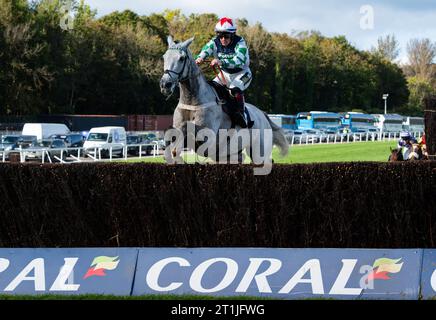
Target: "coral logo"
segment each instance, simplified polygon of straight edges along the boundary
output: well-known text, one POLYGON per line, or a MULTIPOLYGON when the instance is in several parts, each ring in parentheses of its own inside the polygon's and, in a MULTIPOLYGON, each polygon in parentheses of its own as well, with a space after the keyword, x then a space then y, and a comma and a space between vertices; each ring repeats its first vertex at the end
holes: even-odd
POLYGON ((106 276, 105 271, 106 270, 112 270, 116 269, 120 261, 118 256, 114 257, 100 256, 95 258, 94 259, 90 268, 85 275, 83 279, 85 279, 92 276, 106 276))
POLYGON ((387 280, 392 279, 389 277, 389 273, 398 273, 402 270, 403 262, 399 263, 402 259, 403 258, 397 259, 380 258, 375 261, 372 267, 374 269, 368 275, 366 282, 367 283, 370 281, 377 280, 375 279, 387 280))

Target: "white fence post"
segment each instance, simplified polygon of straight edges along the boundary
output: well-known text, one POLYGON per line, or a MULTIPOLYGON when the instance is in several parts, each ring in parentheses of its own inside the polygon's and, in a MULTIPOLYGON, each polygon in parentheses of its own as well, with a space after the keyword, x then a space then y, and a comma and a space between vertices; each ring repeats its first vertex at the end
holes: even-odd
POLYGON ((153 157, 155 158, 159 153, 159 146, 158 142, 155 142, 154 148, 153 151, 153 157))
POLYGON ((20 163, 21 163, 25 162, 25 158, 24 155, 21 144, 19 147, 20 159, 20 163))

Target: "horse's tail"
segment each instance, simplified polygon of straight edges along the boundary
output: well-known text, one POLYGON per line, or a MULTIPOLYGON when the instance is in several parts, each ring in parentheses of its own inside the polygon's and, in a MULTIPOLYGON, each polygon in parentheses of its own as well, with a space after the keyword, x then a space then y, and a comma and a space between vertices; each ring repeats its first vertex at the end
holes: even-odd
POLYGON ((285 136, 285 135, 284 131, 271 120, 266 112, 263 112, 268 121, 272 128, 273 132, 273 144, 277 145, 280 149, 280 153, 283 157, 287 155, 289 151, 289 144, 285 136))

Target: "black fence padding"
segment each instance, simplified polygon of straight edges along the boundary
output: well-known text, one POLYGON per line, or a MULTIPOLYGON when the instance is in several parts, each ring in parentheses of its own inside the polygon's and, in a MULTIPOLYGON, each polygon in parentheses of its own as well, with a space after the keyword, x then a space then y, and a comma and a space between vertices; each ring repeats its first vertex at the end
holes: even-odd
POLYGON ((0 247, 85 247, 89 246, 156 247, 202 247, 363 248, 430 248, 436 245, 436 162, 422 162, 380 163, 338 163, 303 165, 275 165, 269 176, 255 176, 251 165, 172 165, 150 164, 78 164, 66 165, 0 164, 0 247))

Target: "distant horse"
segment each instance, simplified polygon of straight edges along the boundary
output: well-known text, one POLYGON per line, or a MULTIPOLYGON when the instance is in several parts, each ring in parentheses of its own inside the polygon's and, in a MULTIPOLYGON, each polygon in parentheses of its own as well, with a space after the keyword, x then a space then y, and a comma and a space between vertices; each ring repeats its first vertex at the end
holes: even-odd
MULTIPOLYGON (((168 41, 169 48, 164 55, 164 73, 160 82, 161 92, 166 96, 171 96, 178 85, 180 89, 180 95, 179 102, 174 112, 173 127, 184 135, 185 140, 192 139, 192 135, 188 131, 189 126, 195 129, 194 136, 199 130, 206 129, 213 134, 213 144, 217 150, 229 150, 229 139, 219 139, 220 132, 234 128, 237 132, 241 131, 240 127, 234 125, 228 114, 223 111, 222 103, 215 89, 209 85, 200 69, 196 64, 188 47, 192 42, 194 37, 181 43, 175 43, 170 35, 168 41)), ((208 154, 208 157, 215 161, 222 162, 227 162, 230 156, 238 159, 238 163, 243 161, 242 151, 245 150, 255 164, 263 164, 266 158, 271 158, 272 145, 276 144, 281 150, 281 155, 288 154, 289 145, 281 128, 274 124, 267 114, 253 105, 246 103, 246 108, 254 125, 248 132, 252 133, 255 128, 260 134, 249 141, 242 141, 237 150, 233 149, 229 152, 208 154), (260 146, 260 150, 266 150, 268 154, 258 157, 254 156, 251 148, 254 144, 260 146), (272 134, 265 134, 268 129, 272 134)), ((173 137, 171 147, 166 148, 165 158, 168 163, 183 163, 184 159, 180 155, 183 148, 180 142, 175 142, 173 137)), ((193 148, 196 153, 198 146, 193 148)))
POLYGON ((389 163, 390 162, 404 161, 402 152, 401 148, 397 148, 395 149, 390 148, 391 154, 388 159, 389 163))

